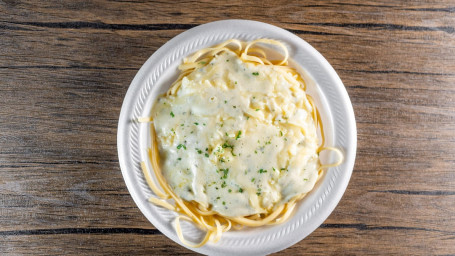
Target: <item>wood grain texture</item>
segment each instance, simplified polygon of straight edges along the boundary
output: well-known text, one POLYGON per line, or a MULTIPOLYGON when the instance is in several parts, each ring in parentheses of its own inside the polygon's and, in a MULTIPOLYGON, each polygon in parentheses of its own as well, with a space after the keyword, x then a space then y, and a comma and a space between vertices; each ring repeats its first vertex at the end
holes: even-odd
POLYGON ((0 2, 0 251, 2 255, 63 255, 116 255, 133 254, 138 255, 195 254, 166 238, 145 219, 132 200, 123 181, 118 162, 116 144, 117 123, 123 99, 134 75, 149 56, 172 37, 194 26, 216 20, 237 18, 263 21, 289 30, 307 41, 323 54, 339 74, 347 89, 354 107, 358 131, 358 148, 355 168, 347 191, 335 210, 322 226, 302 241, 275 255, 455 255, 455 3, 451 1, 236 1, 222 3, 215 1, 153 1, 26 1, 4 0, 0 2))

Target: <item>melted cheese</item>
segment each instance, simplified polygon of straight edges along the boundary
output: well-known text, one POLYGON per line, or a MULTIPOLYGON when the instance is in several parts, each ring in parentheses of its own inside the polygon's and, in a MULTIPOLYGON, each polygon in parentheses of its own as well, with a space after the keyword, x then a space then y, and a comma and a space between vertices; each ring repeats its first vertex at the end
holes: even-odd
POLYGON ((178 196, 188 201, 195 201, 227 217, 236 217, 269 212, 300 194, 308 192, 313 188, 318 176, 317 136, 314 122, 310 114, 312 110, 301 85, 292 74, 279 71, 279 67, 246 63, 230 52, 225 52, 212 59, 211 63, 200 63, 198 68, 182 79, 182 83, 176 94, 159 98, 152 112, 158 140, 163 174, 170 186, 178 196))

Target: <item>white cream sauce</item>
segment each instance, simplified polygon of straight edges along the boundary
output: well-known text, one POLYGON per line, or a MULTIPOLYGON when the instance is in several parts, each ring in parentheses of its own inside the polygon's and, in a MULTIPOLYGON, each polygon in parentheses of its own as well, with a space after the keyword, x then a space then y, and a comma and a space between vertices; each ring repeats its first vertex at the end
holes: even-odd
POLYGON ((311 116, 311 106, 308 102, 303 88, 291 74, 278 71, 277 67, 245 63, 232 53, 227 52, 215 57, 209 64, 201 63, 200 67, 184 78, 181 86, 175 95, 159 98, 153 109, 154 123, 158 138, 163 175, 177 195, 188 201, 193 200, 225 216, 234 217, 267 212, 300 194, 308 192, 313 188, 318 176, 317 168, 318 164, 316 127, 311 116))

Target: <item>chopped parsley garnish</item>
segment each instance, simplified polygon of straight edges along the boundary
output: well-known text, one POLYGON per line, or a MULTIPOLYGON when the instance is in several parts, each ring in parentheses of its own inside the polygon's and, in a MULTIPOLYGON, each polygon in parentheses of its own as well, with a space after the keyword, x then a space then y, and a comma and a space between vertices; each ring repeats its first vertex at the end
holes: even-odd
POLYGON ((255 180, 255 178, 253 178, 252 177, 251 182, 254 182, 255 180))
POLYGON ((221 186, 223 188, 227 186, 226 182, 224 180, 221 186))
POLYGON ((258 188, 258 192, 255 194, 260 195, 261 193, 261 188, 258 188))
POLYGON ((171 111, 170 113, 171 117, 174 117, 175 116, 173 112, 171 111))
POLYGON ((198 149, 195 150, 199 153, 197 154, 202 154, 202 150, 198 149))
POLYGON ((243 133, 240 131, 239 131, 238 132, 235 139, 237 140, 241 137, 239 136, 243 133))
POLYGON ((243 193, 243 189, 241 188, 239 188, 238 192, 241 193, 243 193))
POLYGON ((257 76, 259 75, 259 72, 253 72, 252 75, 257 76))
POLYGON ((306 178, 304 178, 304 181, 308 181, 308 179, 306 178))
POLYGON ((215 198, 218 200, 221 198, 219 197, 215 198))
POLYGON ((187 147, 186 149, 186 145, 182 144, 179 144, 177 147, 177 149, 179 149, 183 147, 186 151, 187 147))
POLYGON ((254 111, 259 111, 261 109, 257 109, 254 111))
POLYGON ((183 158, 179 158, 176 160, 180 160, 179 161, 183 158))
POLYGON ((235 84, 237 84, 237 81, 235 81, 235 84))
POLYGON ((229 148, 233 149, 235 147, 232 145, 228 144, 225 142, 222 146, 222 148, 229 148))
POLYGON ((226 62, 229 62, 229 59, 227 59, 226 62))
POLYGON ((229 168, 225 168, 227 169, 220 169, 219 171, 223 172, 223 174, 222 179, 226 179, 228 175, 229 171, 229 168))
POLYGON ((227 104, 227 100, 225 100, 224 103, 227 104))
POLYGON ((259 172, 257 173, 266 173, 267 171, 268 170, 261 169, 257 171, 259 172))
POLYGON ((209 158, 207 157, 209 157, 209 154, 207 153, 205 153, 205 157, 209 158))
POLYGON ((199 125, 199 123, 197 122, 193 123, 196 125, 199 125))
POLYGON ((224 206, 226 204, 224 200, 222 203, 224 206))
POLYGON ((206 64, 206 62, 202 61, 198 63, 202 65, 206 64))
POLYGON ((228 192, 231 193, 233 191, 230 189, 228 189, 228 192))
POLYGON ((281 130, 280 132, 280 136, 283 136, 283 132, 281 130))

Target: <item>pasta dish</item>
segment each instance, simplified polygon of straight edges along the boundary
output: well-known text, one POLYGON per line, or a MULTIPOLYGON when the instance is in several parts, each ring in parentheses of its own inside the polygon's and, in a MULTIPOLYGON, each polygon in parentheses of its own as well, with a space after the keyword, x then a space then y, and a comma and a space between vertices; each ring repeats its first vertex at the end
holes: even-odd
POLYGON ((306 84, 298 72, 288 65, 289 52, 283 43, 268 38, 247 42, 232 39, 216 46, 200 50, 187 57, 179 67, 180 75, 167 92, 158 98, 149 117, 140 118, 140 121, 149 123, 152 140, 148 153, 152 170, 148 170, 145 162, 140 163, 146 180, 155 195, 149 198, 150 202, 178 213, 174 225, 179 238, 186 246, 199 247, 210 241, 215 243, 221 238, 221 234, 231 229, 279 224, 285 222, 291 215, 298 201, 311 191, 325 169, 341 164, 343 157, 341 150, 325 146, 323 125, 318 111, 310 95, 306 94, 306 84), (207 233, 201 242, 195 245, 186 240, 180 226, 180 220, 189 221, 207 233), (338 153, 337 163, 325 164, 320 163, 319 155, 324 149, 338 153), (264 44, 283 50, 282 58, 276 61, 266 55, 264 44))

